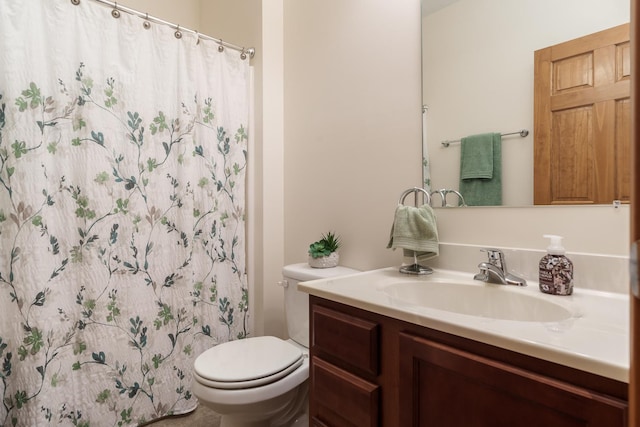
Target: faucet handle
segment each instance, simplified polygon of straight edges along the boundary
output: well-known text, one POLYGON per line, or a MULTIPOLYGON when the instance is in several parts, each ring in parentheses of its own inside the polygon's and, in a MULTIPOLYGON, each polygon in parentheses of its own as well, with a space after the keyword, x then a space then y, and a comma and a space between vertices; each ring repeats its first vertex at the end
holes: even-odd
POLYGON ((480 272, 474 276, 474 279, 489 282, 507 284, 511 285, 526 286, 526 279, 514 275, 508 272, 503 252, 499 249, 493 248, 482 248, 481 252, 487 252, 488 258, 488 262, 482 262, 477 266, 480 268, 480 272))
POLYGON ((488 262, 493 265, 499 268, 506 273, 506 265, 503 252, 499 249, 495 248, 482 248, 481 251, 483 252, 487 252, 488 258, 488 262))

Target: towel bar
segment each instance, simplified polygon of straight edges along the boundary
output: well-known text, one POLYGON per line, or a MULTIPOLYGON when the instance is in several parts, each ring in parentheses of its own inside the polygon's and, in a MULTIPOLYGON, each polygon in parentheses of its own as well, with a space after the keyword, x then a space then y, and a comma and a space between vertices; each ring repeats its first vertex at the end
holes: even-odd
MULTIPOLYGON (((525 129, 522 129, 522 130, 514 132, 504 133, 501 134, 502 137, 512 135, 518 135, 523 138, 529 135, 529 130, 525 129)), ((442 146, 445 148, 449 147, 452 144, 456 143, 460 143, 462 141, 459 139, 457 140, 446 140, 441 142, 442 146)))
MULTIPOLYGON (((413 264, 401 266, 399 270, 402 274, 423 275, 434 273, 431 267, 419 265, 417 257, 417 251, 413 251, 413 264)), ((406 190, 400 195, 399 204, 404 204, 404 201, 409 194, 414 193, 414 205, 418 208, 418 194, 423 193, 423 204, 430 205, 431 201, 430 194, 422 188, 415 187, 406 190)))

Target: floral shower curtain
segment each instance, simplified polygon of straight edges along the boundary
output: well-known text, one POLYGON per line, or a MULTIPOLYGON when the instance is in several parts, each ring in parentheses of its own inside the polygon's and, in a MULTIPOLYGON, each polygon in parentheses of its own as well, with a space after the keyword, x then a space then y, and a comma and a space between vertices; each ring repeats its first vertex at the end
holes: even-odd
POLYGON ((245 173, 247 164, 248 82, 249 65, 236 50, 218 51, 218 45, 186 33, 178 40, 170 27, 154 24, 145 29, 144 19, 124 13, 114 20, 108 7, 86 0, 75 6, 68 0, 0 0, 0 394, 0 426, 66 425, 87 426, 131 425, 192 409, 197 403, 189 391, 193 359, 216 343, 248 336, 248 296, 245 266, 245 173))

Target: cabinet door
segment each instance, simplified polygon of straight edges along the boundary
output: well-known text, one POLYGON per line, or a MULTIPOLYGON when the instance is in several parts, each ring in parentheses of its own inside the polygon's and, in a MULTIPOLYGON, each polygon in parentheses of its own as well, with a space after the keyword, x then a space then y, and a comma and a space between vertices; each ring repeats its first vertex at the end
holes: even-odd
POLYGON ((525 427, 529 426, 562 427, 582 426, 597 427, 627 426, 627 404, 617 399, 496 361, 479 356, 411 334, 401 333, 400 338, 400 426, 443 427, 525 427))
POLYGON ((313 357, 311 365, 311 413, 312 425, 316 426, 339 427, 373 427, 378 426, 380 398, 379 387, 329 363, 319 358, 313 357))

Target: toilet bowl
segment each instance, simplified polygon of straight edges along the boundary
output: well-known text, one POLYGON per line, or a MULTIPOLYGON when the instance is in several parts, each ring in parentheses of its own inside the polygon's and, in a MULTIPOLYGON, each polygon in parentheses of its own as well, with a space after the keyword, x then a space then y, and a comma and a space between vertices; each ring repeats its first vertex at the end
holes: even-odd
POLYGON ((306 404, 309 370, 308 350, 291 340, 285 341, 275 337, 266 336, 234 341, 219 345, 201 354, 194 364, 194 380, 191 389, 200 402, 222 416, 221 427, 293 425, 298 418, 301 425, 305 425, 306 404), (236 379, 232 378, 234 373, 238 374, 236 379))
POLYGON ((285 340, 271 336, 254 337, 222 343, 200 354, 194 363, 192 391, 200 403, 221 415, 221 427, 245 427, 308 426, 308 388, 309 366, 308 295, 297 290, 297 282, 356 273, 353 269, 342 267, 315 269, 305 263, 286 266, 283 270, 284 281, 280 282, 285 292, 285 315, 290 340, 285 340))

